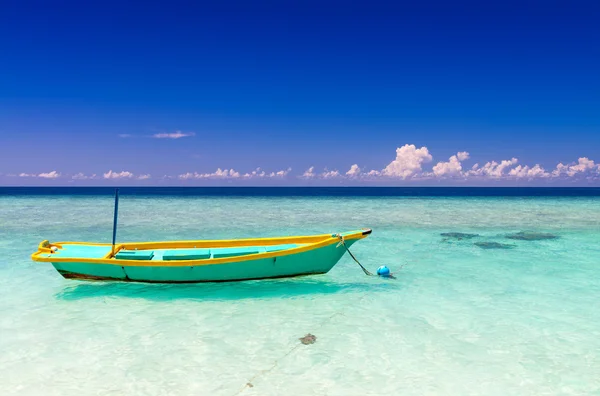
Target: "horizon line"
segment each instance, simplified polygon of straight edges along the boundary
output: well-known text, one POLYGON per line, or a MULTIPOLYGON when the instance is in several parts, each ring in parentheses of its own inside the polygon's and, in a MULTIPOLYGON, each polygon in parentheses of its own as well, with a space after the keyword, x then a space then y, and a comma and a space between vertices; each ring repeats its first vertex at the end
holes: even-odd
POLYGON ((111 186, 104 185, 70 186, 66 185, 56 186, 44 185, 34 186, 12 185, 0 186, 0 189, 7 188, 47 189, 54 188, 67 188, 74 189, 97 188, 113 189, 124 188, 136 188, 140 189, 155 188, 170 188, 189 189, 202 188, 209 189, 220 188, 245 189, 252 188, 261 189, 266 188, 270 189, 289 188, 313 188, 317 189, 327 188, 348 189, 346 188, 361 189, 386 188, 387 189, 413 189, 420 188, 424 189, 441 188, 450 188, 463 189, 468 188, 487 189, 491 188, 502 189, 516 189, 514 188, 526 189, 600 189, 600 186, 507 186, 438 186, 430 186, 425 185, 421 186, 366 186, 362 185, 356 186, 239 186, 224 185, 222 186, 181 186, 133 185, 125 185, 111 186))

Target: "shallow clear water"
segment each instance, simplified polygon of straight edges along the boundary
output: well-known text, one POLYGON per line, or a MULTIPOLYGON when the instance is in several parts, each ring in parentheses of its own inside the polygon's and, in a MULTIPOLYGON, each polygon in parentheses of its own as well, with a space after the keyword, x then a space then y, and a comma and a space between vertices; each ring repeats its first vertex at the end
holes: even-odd
POLYGON ((281 280, 189 285, 154 285, 66 281, 49 265, 32 262, 29 257, 41 240, 111 241, 112 201, 109 197, 68 196, 0 197, 0 395, 174 394, 239 395, 362 395, 403 394, 486 395, 599 394, 600 383, 600 198, 555 198, 267 197, 122 197, 118 240, 208 239, 340 232, 361 227, 373 227, 373 235, 353 245, 352 251, 371 272, 384 263, 397 274, 397 281, 366 277, 347 255, 326 275, 281 280), (522 230, 558 234, 559 239, 536 241, 509 240, 504 235, 522 230), (479 233, 477 239, 443 240, 442 232, 479 233), (511 249, 481 249, 474 242, 495 242, 513 245, 511 249), (298 339, 309 332, 317 336, 316 344, 302 345, 298 339))

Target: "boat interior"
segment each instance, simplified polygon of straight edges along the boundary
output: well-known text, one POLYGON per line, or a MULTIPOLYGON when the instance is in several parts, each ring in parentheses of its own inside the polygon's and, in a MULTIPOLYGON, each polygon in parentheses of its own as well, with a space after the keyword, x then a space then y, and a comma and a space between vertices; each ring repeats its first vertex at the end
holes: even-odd
POLYGON ((211 247, 158 248, 154 249, 150 248, 129 248, 122 246, 117 246, 113 257, 111 245, 64 244, 57 244, 51 245, 56 247, 55 251, 40 253, 40 257, 67 258, 110 258, 130 260, 163 261, 190 260, 212 259, 241 256, 253 254, 276 252, 301 247, 308 244, 285 243, 285 244, 261 246, 211 247))
POLYGON ((34 260, 43 261, 72 261, 76 259, 93 260, 102 260, 171 261, 223 259, 264 253, 272 255, 286 254, 288 250, 299 251, 310 246, 319 246, 336 242, 341 237, 352 239, 360 239, 371 233, 371 229, 362 229, 338 234, 326 234, 306 236, 226 240, 169 241, 161 242, 139 242, 119 243, 114 245, 106 243, 64 242, 51 243, 46 239, 39 244, 37 252, 32 255, 34 260))

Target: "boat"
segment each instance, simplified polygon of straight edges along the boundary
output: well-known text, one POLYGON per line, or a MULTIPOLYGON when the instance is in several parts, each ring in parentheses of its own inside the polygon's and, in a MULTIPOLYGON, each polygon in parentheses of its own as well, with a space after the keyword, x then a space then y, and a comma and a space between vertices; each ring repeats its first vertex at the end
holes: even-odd
POLYGON ((372 232, 369 228, 349 232, 306 236, 246 239, 118 243, 115 247, 109 243, 63 242, 50 243, 47 239, 41 242, 32 257, 33 261, 51 263, 64 278, 85 280, 172 283, 235 281, 323 274, 331 270, 353 243, 366 237, 372 232))
POLYGON ((349 248, 353 243, 370 235, 372 229, 363 229, 339 233, 299 236, 222 240, 204 240, 115 243, 118 206, 118 189, 115 195, 115 210, 112 243, 58 242, 42 241, 31 257, 36 262, 51 263, 64 278, 97 281, 119 281, 165 283, 185 283, 237 281, 300 276, 328 273, 347 251, 354 258, 349 248))

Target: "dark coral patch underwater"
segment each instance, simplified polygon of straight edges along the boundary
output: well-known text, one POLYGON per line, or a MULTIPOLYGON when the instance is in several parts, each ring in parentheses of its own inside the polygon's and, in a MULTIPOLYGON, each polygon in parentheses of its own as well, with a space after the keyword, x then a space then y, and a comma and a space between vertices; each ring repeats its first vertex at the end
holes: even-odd
POLYGON ((441 233, 440 235, 445 238, 445 240, 451 239, 460 240, 467 239, 471 239, 479 236, 478 234, 474 234, 455 232, 449 232, 447 233, 441 233))
POLYGON ((552 234, 548 233, 532 232, 522 232, 524 231, 513 234, 511 234, 504 236, 508 239, 516 240, 531 241, 547 240, 558 239, 559 236, 552 234))
POLYGON ((496 242, 477 242, 473 244, 483 249, 511 249, 515 247, 514 245, 508 244, 504 244, 496 242))

